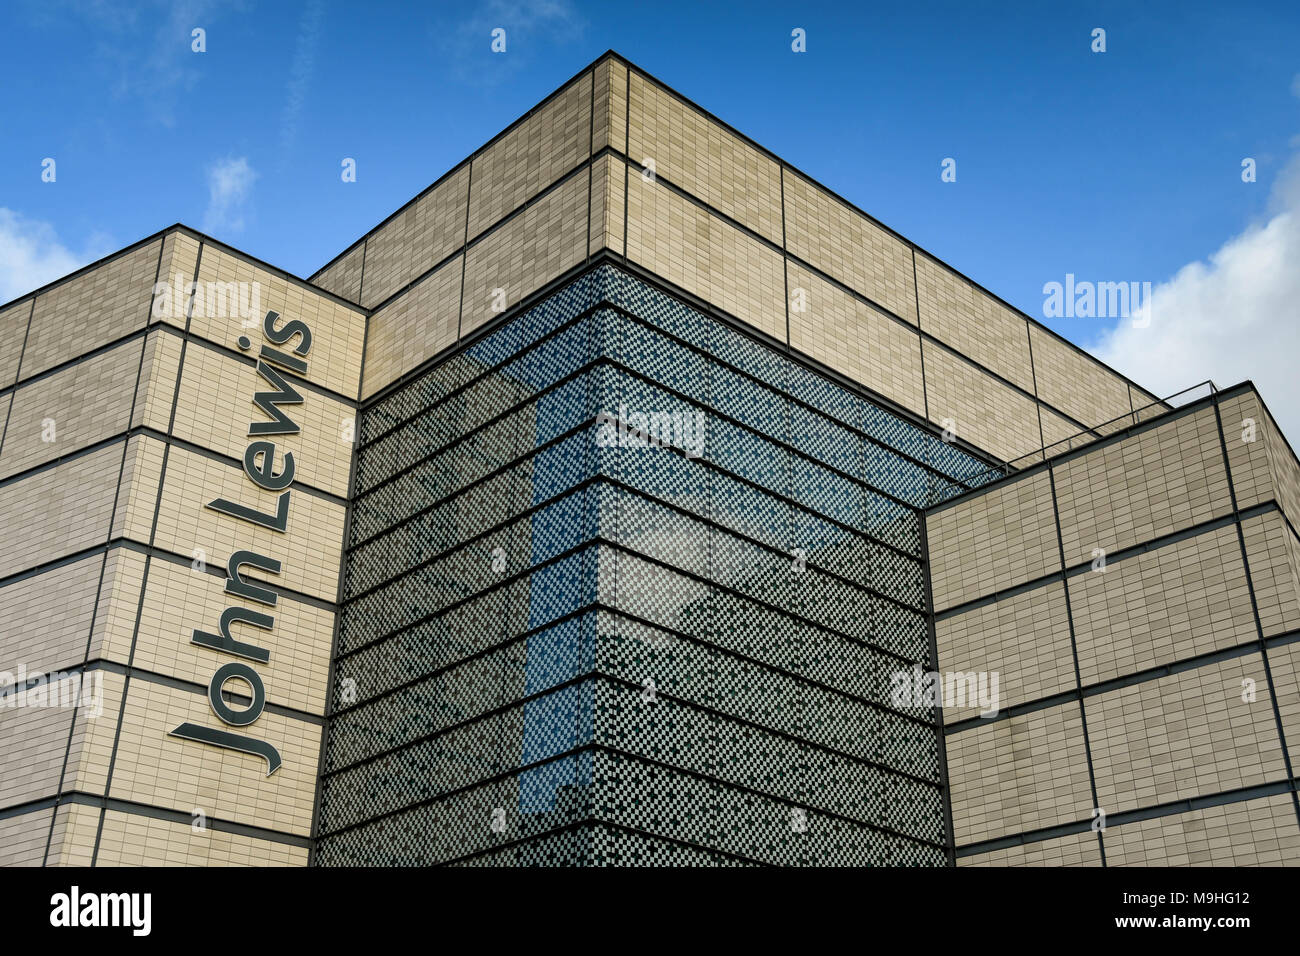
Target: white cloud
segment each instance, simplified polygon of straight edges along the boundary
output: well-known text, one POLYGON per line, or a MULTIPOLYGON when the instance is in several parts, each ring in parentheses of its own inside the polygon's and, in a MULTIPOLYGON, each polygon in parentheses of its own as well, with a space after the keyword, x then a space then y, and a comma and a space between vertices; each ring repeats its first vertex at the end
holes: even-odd
POLYGON ((238 232, 243 230, 253 184, 258 175, 245 157, 223 159, 208 168, 209 203, 204 215, 203 231, 215 234, 219 232, 238 232))
POLYGON ((1153 290, 1148 309, 1136 315, 1137 322, 1149 319, 1149 327, 1138 328, 1134 320, 1122 319, 1090 351, 1162 398, 1209 378, 1222 388, 1251 378, 1292 444, 1300 443, 1300 291, 1300 158, 1297 154, 1278 177, 1271 192, 1269 217, 1226 242, 1205 261, 1191 262, 1153 290))
POLYGON ((0 207, 0 303, 7 302, 68 274, 111 251, 111 241, 103 236, 93 236, 81 251, 73 251, 60 242, 54 228, 48 223, 27 218, 8 208, 0 207))

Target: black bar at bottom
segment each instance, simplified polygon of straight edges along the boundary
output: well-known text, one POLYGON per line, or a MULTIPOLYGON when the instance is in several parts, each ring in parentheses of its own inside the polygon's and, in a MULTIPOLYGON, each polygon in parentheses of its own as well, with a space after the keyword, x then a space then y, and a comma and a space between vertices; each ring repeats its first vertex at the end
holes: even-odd
POLYGON ((953 869, 844 872, 816 870, 682 871, 665 884, 662 874, 644 871, 548 874, 505 869, 430 870, 272 869, 0 869, 0 905, 7 945, 44 935, 112 938, 131 946, 143 928, 144 899, 116 894, 148 894, 148 938, 198 942, 211 925, 234 930, 261 946, 282 940, 300 946, 327 939, 335 951, 344 941, 396 939, 415 933, 432 949, 458 941, 498 946, 511 934, 540 943, 568 921, 580 920, 583 938, 608 927, 607 944, 637 936, 661 937, 684 949, 722 939, 733 948, 741 936, 789 932, 804 951, 820 940, 855 939, 865 946, 887 934, 906 934, 920 947, 971 944, 1073 944, 1094 939, 1179 940, 1196 934, 1218 948, 1232 948, 1260 929, 1276 938, 1293 925, 1292 891, 1267 869, 953 869), (76 927, 69 925, 73 887, 77 894, 79 924, 89 906, 99 914, 118 912, 118 926, 76 927), (101 894, 115 894, 111 905, 103 906, 101 894))

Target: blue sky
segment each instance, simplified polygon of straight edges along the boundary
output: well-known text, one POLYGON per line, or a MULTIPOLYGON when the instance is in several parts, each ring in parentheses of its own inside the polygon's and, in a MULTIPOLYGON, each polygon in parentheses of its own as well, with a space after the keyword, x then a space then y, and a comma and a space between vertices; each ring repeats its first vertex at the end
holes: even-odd
POLYGON ((1223 384, 1253 376, 1280 417, 1300 403, 1289 369, 1300 353, 1300 5, 1293 3, 820 4, 816 3, 643 4, 553 0, 472 5, 304 2, 129 4, 19 0, 9 5, 0 42, 4 143, 0 156, 0 294, 3 301, 178 219, 300 275, 308 275, 606 49, 614 49, 1031 315, 1044 318, 1044 284, 1072 274, 1082 280, 1151 282, 1155 289, 1150 328, 1130 330, 1118 319, 1046 318, 1047 323, 1162 393, 1212 375, 1223 384), (507 53, 490 52, 490 30, 507 28, 507 53), (358 182, 340 182, 343 157, 357 159, 358 182), (791 52, 791 29, 807 32, 807 53, 791 52), (190 51, 194 27, 206 29, 206 53, 190 51), (956 159, 957 182, 941 182, 941 163, 956 159), (41 182, 41 161, 56 160, 56 182, 41 182), (1255 159, 1257 182, 1242 182, 1241 162, 1255 159), (1091 51, 1097 27, 1106 30, 1106 52, 1091 51))

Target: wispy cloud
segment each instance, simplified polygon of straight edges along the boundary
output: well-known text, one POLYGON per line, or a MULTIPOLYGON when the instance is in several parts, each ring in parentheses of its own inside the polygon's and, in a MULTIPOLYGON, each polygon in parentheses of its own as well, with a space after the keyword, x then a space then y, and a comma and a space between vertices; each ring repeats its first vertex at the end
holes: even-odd
POLYGON ((204 231, 215 234, 219 232, 235 233, 243 230, 254 183, 258 175, 245 157, 224 159, 210 166, 207 172, 209 192, 209 202, 204 215, 204 231))
POLYGON ((108 90, 117 98, 142 102, 157 122, 169 127, 175 125, 180 99, 202 79, 208 54, 195 54, 191 49, 191 31, 200 27, 210 32, 222 16, 243 8, 241 1, 221 3, 216 0, 148 0, 132 5, 109 0, 46 0, 27 6, 34 21, 51 29, 66 29, 66 21, 75 18, 89 25, 98 38, 89 53, 90 66, 103 76, 108 90))
POLYGON ((107 254, 112 249, 112 242, 107 236, 93 236, 80 251, 74 251, 60 242, 53 226, 45 222, 28 218, 6 207, 0 207, 0 303, 6 302, 67 274, 107 254))
POLYGON ((294 54, 290 67, 285 106, 282 114, 280 136, 282 161, 285 161, 296 137, 301 116, 315 69, 316 58, 323 27, 324 13, 323 3, 318 0, 308 0, 300 20, 294 54))
POLYGON ((439 27, 437 34, 444 58, 460 79, 480 86, 491 85, 504 79, 554 45, 581 40, 586 24, 570 0, 490 0, 474 7, 472 13, 445 28, 439 27), (492 31, 498 28, 506 30, 506 53, 498 54, 491 53, 492 31))
MULTIPOLYGON (((1223 386, 1252 379, 1293 444, 1300 439, 1300 379, 1294 367, 1300 352, 1300 136, 1291 143, 1298 150, 1279 174, 1271 188, 1268 216, 1225 242, 1204 261, 1191 262, 1153 290, 1149 304, 1134 320, 1121 320, 1091 351, 1160 396, 1169 395, 1208 378, 1223 386)), ((1300 98, 1299 76, 1291 87, 1300 98)))

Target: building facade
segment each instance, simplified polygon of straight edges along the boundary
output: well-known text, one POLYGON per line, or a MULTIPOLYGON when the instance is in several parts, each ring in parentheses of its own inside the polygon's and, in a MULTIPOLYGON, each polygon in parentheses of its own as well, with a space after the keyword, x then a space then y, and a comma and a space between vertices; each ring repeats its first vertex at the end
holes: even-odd
POLYGON ((1300 809, 1287 741, 1300 695, 1289 649, 1300 625, 1300 555, 1292 522, 1300 489, 1296 458, 1249 384, 1187 403, 1161 402, 615 55, 605 55, 305 282, 179 225, 0 309, 0 516, 15 542, 0 561, 0 670, 13 674, 0 700, 0 862, 16 865, 168 863, 327 865, 833 865, 1289 863, 1300 853, 1300 809))
POLYGON ((1300 616, 1294 519, 1300 500, 1300 467, 1250 383, 1205 395, 1169 413, 1124 416, 1107 435, 938 506, 927 515, 940 671, 999 671, 1003 690, 999 714, 983 717, 971 706, 944 710, 958 864, 1269 865, 1294 864, 1300 843, 1291 749, 1300 741, 1300 686, 1296 672, 1300 616), (1016 562, 981 561, 980 552, 1017 555, 1016 562))
POLYGON ((0 565, 0 613, 6 692, 0 700, 0 749, 4 763, 3 860, 15 864, 306 863, 309 853, 351 473, 351 448, 365 329, 364 310, 177 227, 11 305, 0 312, 6 415, 0 454, 0 518, 9 546, 0 565))

